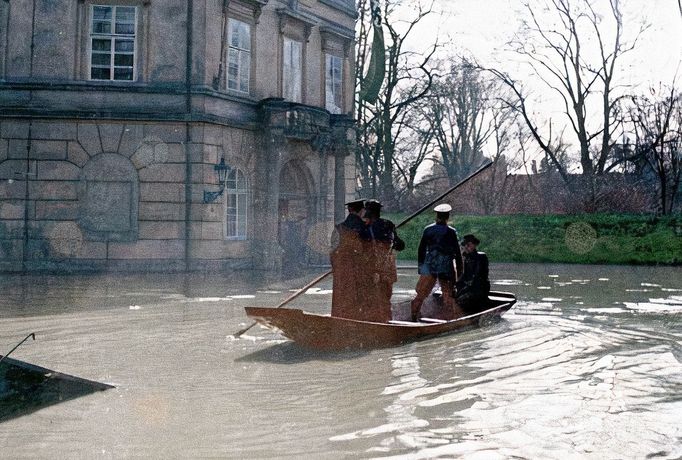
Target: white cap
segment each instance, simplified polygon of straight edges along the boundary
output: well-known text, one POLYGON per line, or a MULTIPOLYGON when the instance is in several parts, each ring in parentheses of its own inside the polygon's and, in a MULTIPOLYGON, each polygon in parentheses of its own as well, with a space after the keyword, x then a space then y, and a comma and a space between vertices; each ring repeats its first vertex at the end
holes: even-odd
POLYGON ((438 213, 444 213, 449 212, 453 209, 452 208, 449 204, 438 204, 433 210, 438 213))

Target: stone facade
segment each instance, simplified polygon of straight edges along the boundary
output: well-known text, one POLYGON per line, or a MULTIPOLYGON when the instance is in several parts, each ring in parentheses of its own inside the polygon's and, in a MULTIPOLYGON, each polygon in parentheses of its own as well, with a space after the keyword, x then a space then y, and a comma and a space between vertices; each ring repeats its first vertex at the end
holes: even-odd
POLYGON ((353 0, 163 0, 0 0, 0 271, 65 270, 225 270, 244 268, 276 270, 286 265, 326 262, 332 222, 343 218, 343 203, 354 191, 354 129, 352 121, 354 4, 353 0), (102 47, 97 23, 117 19, 130 16, 129 36, 105 36, 113 49, 126 49, 124 41, 131 43, 129 56, 112 52, 103 59, 93 57, 102 47), (288 77, 283 43, 289 39, 300 43, 300 101, 287 100, 288 77), (240 91, 233 90, 235 68, 229 41, 234 24, 246 24, 251 42, 241 46, 248 56, 239 63, 240 91), (96 65, 111 57, 111 70, 131 80, 94 80, 96 65), (219 183, 216 167, 222 157, 232 170, 224 184, 219 183), (329 81, 329 61, 337 66, 336 88, 329 81), (213 202, 205 196, 223 190, 213 202))

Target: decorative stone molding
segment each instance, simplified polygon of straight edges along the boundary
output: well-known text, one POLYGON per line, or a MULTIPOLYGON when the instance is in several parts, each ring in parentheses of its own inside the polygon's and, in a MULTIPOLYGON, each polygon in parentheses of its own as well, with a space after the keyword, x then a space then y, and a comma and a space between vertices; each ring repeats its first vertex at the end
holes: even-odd
POLYGON ((290 8, 278 8, 277 12, 279 16, 279 29, 281 34, 293 38, 308 42, 312 31, 312 28, 318 24, 316 20, 290 8))
POLYGON ((79 213, 78 222, 87 240, 94 241, 133 241, 137 240, 138 219, 139 183, 137 171, 129 159, 117 154, 101 154, 93 157, 83 168, 78 186, 79 213))

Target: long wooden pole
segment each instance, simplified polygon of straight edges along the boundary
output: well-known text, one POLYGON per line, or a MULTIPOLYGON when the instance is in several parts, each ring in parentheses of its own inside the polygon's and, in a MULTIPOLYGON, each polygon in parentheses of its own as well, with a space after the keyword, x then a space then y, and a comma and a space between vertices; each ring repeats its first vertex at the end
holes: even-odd
MULTIPOLYGON (((396 225, 396 228, 403 226, 423 212, 429 209, 434 205, 456 189, 461 186, 493 164, 491 160, 473 173, 421 208, 406 218, 396 225)), ((329 270, 316 278, 274 308, 280 308, 289 303, 301 295, 313 286, 323 280, 331 274, 333 270, 329 270)), ((233 336, 238 338, 258 323, 254 322, 247 327, 236 332, 233 336)))

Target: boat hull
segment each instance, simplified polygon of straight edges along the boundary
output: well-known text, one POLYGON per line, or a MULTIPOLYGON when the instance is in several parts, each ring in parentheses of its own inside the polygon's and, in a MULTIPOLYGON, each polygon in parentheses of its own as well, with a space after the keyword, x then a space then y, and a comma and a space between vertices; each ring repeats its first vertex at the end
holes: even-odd
POLYGON ((389 323, 369 322, 310 313, 297 309, 286 309, 255 307, 245 307, 246 315, 268 328, 279 330, 285 336, 303 347, 320 350, 366 349, 398 346, 410 342, 474 327, 490 319, 501 316, 513 306, 516 301, 515 297, 509 293, 491 292, 486 310, 450 321, 434 322, 419 322, 393 321, 389 323))

